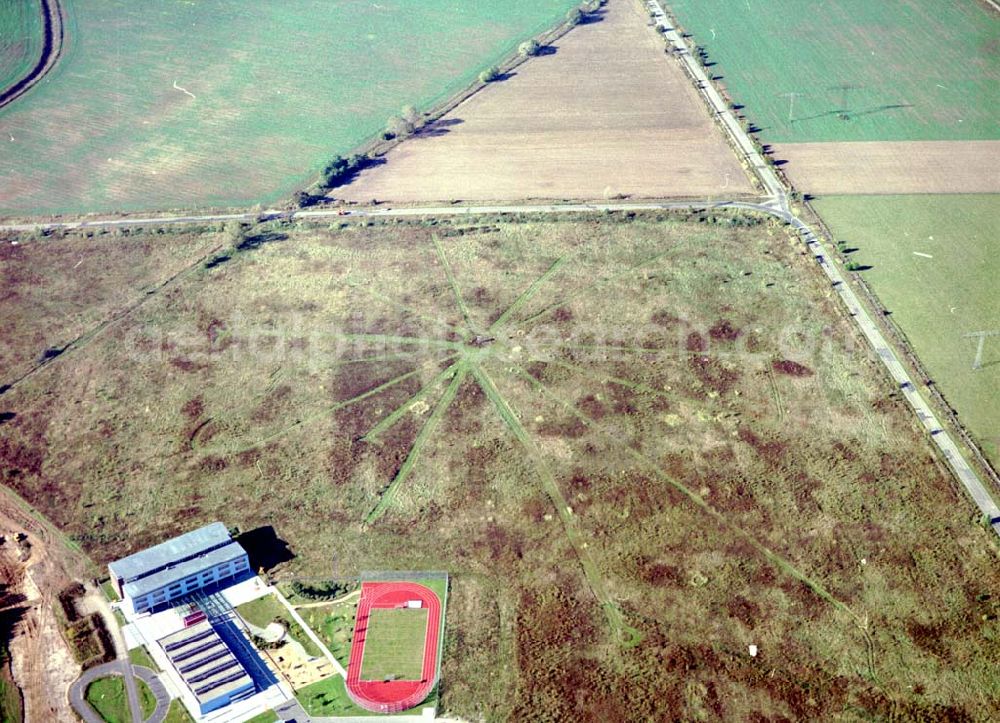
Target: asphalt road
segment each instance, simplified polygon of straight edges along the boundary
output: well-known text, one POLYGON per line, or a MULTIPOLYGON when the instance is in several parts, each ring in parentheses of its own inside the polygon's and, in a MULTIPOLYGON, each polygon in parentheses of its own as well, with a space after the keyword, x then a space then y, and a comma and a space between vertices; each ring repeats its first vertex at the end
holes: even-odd
MULTIPOLYGON (((118 675, 131 680, 131 673, 141 678, 148 684, 156 699, 156 707, 150 718, 145 723, 161 723, 166 717, 170 704, 170 698, 155 672, 145 667, 131 665, 128 660, 119 659, 87 670, 70 687, 69 696, 70 702, 76 713, 87 723, 105 723, 103 718, 86 702, 85 696, 88 685, 101 678, 118 675)), ((137 723, 143 723, 136 696, 135 705, 132 709, 133 721, 137 723)))
POLYGON ((1000 509, 974 470, 968 465, 951 436, 941 425, 931 408, 916 388, 906 369, 837 267, 831 261, 832 257, 819 236, 802 220, 794 215, 789 205, 786 190, 755 144, 716 89, 675 29, 673 20, 665 13, 658 0, 647 0, 647 7, 682 61, 735 145, 739 148, 769 194, 770 203, 749 205, 755 210, 768 212, 782 219, 796 229, 815 257, 864 335, 903 394, 956 476, 973 499, 983 515, 987 516, 995 533, 1000 537, 1000 509))
POLYGON ((87 585, 92 593, 90 597, 97 607, 104 621, 105 626, 110 633, 116 649, 118 662, 122 663, 121 670, 132 716, 135 721, 141 721, 141 709, 139 701, 138 690, 134 679, 133 668, 129 663, 127 646, 122 632, 116 619, 102 592, 91 585, 87 585))

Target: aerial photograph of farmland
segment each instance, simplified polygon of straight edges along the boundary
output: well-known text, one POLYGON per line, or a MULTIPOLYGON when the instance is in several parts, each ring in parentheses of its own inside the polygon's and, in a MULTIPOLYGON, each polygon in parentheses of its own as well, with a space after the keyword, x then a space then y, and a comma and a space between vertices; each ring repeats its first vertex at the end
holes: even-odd
POLYGON ((0 723, 230 723, 388 721, 990 721, 1000 719, 1000 149, 1000 4, 995 0, 280 0, 6 0, 0 16, 0 723))

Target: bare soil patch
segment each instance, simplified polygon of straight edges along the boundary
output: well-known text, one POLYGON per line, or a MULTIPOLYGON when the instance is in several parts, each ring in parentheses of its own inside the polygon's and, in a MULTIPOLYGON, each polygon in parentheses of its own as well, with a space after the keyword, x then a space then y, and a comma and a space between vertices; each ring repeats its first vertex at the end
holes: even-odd
POLYGON ((901 142, 795 143, 775 145, 774 158, 785 162, 780 167, 799 191, 816 195, 942 193, 1000 193, 1000 141, 915 141, 901 142))
POLYGON ((358 201, 377 199, 404 202, 457 199, 506 200, 530 198, 605 198, 619 195, 655 197, 750 193, 752 189, 743 171, 678 64, 665 55, 663 41, 648 27, 647 18, 633 0, 611 0, 598 20, 580 26, 502 81, 487 86, 438 122, 387 154, 388 163, 362 173, 356 182, 335 192, 335 196, 358 201))
POLYGON ((22 691, 25 720, 63 721, 74 719, 65 693, 80 671, 61 633, 61 625, 56 615, 57 592, 65 587, 70 579, 84 574, 82 558, 69 552, 48 526, 28 514, 5 494, 0 494, 0 577, 4 593, 0 606, 3 610, 0 622, 4 627, 2 634, 9 634, 10 666, 14 682, 22 691))

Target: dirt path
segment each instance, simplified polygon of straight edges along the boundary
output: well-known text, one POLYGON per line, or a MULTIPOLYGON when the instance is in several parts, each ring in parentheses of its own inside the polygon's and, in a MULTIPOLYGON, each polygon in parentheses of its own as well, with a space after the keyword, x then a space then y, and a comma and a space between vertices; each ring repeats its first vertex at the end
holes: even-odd
POLYGON ((41 56, 33 68, 22 78, 0 93, 0 110, 26 93, 46 76, 57 63, 62 54, 64 42, 64 17, 62 8, 59 0, 39 0, 40 8, 43 18, 43 46, 41 56))
POLYGON ((81 612, 86 613, 96 612, 100 614, 107 629, 114 643, 117 660, 120 664, 129 703, 133 716, 137 720, 141 718, 141 711, 136 683, 133 674, 132 666, 129 662, 127 646, 122 632, 108 602, 100 590, 93 583, 87 582, 85 586, 86 593, 79 601, 81 612))
POLYGON ((294 604, 291 606, 298 610, 299 609, 313 608, 336 605, 360 596, 360 590, 356 590, 342 596, 342 597, 327 601, 323 601, 301 604, 294 604))

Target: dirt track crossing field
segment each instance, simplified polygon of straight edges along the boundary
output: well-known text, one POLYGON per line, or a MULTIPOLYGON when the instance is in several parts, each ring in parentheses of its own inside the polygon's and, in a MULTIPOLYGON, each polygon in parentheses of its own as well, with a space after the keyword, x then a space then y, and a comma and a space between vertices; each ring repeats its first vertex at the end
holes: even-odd
POLYGON ((573 30, 548 52, 517 68, 510 78, 486 88, 415 139, 405 142, 387 155, 387 163, 362 175, 355 183, 333 194, 351 200, 379 199, 400 202, 456 199, 607 198, 620 194, 641 197, 735 195, 752 191, 745 174, 678 64, 664 55, 664 44, 647 25, 649 20, 633 0, 611 0, 603 17, 573 30))
MULTIPOLYGON (((797 240, 769 221, 720 211, 647 220, 612 214, 601 220, 510 223, 485 219, 296 229, 288 222, 258 228, 260 243, 182 277, 82 346, 74 347, 1 396, 0 475, 103 561, 223 514, 243 530, 269 524, 297 555, 287 572, 315 577, 339 559, 354 569, 456 569, 447 624, 461 644, 445 648, 441 706, 468 720, 661 720, 672 715, 744 720, 761 711, 794 719, 827 719, 852 706, 886 718, 893 705, 913 720, 940 706, 940 717, 994 719, 992 702, 976 697, 995 681, 995 597, 989 597, 996 556, 902 401, 797 240), (389 485, 396 491, 377 520, 364 522, 389 485), (632 647, 622 644, 625 625, 644 637, 632 647), (726 695, 687 699, 712 684, 726 695), (464 367, 466 383, 448 391, 464 367)), ((61 310, 40 307, 24 287, 67 268, 53 243, 20 246, 10 313, 40 320, 61 310)))
POLYGON ((866 142, 781 144, 776 146, 773 157, 788 162, 780 167, 799 191, 820 195, 946 193, 1000 193, 1000 141, 928 142, 866 142))

